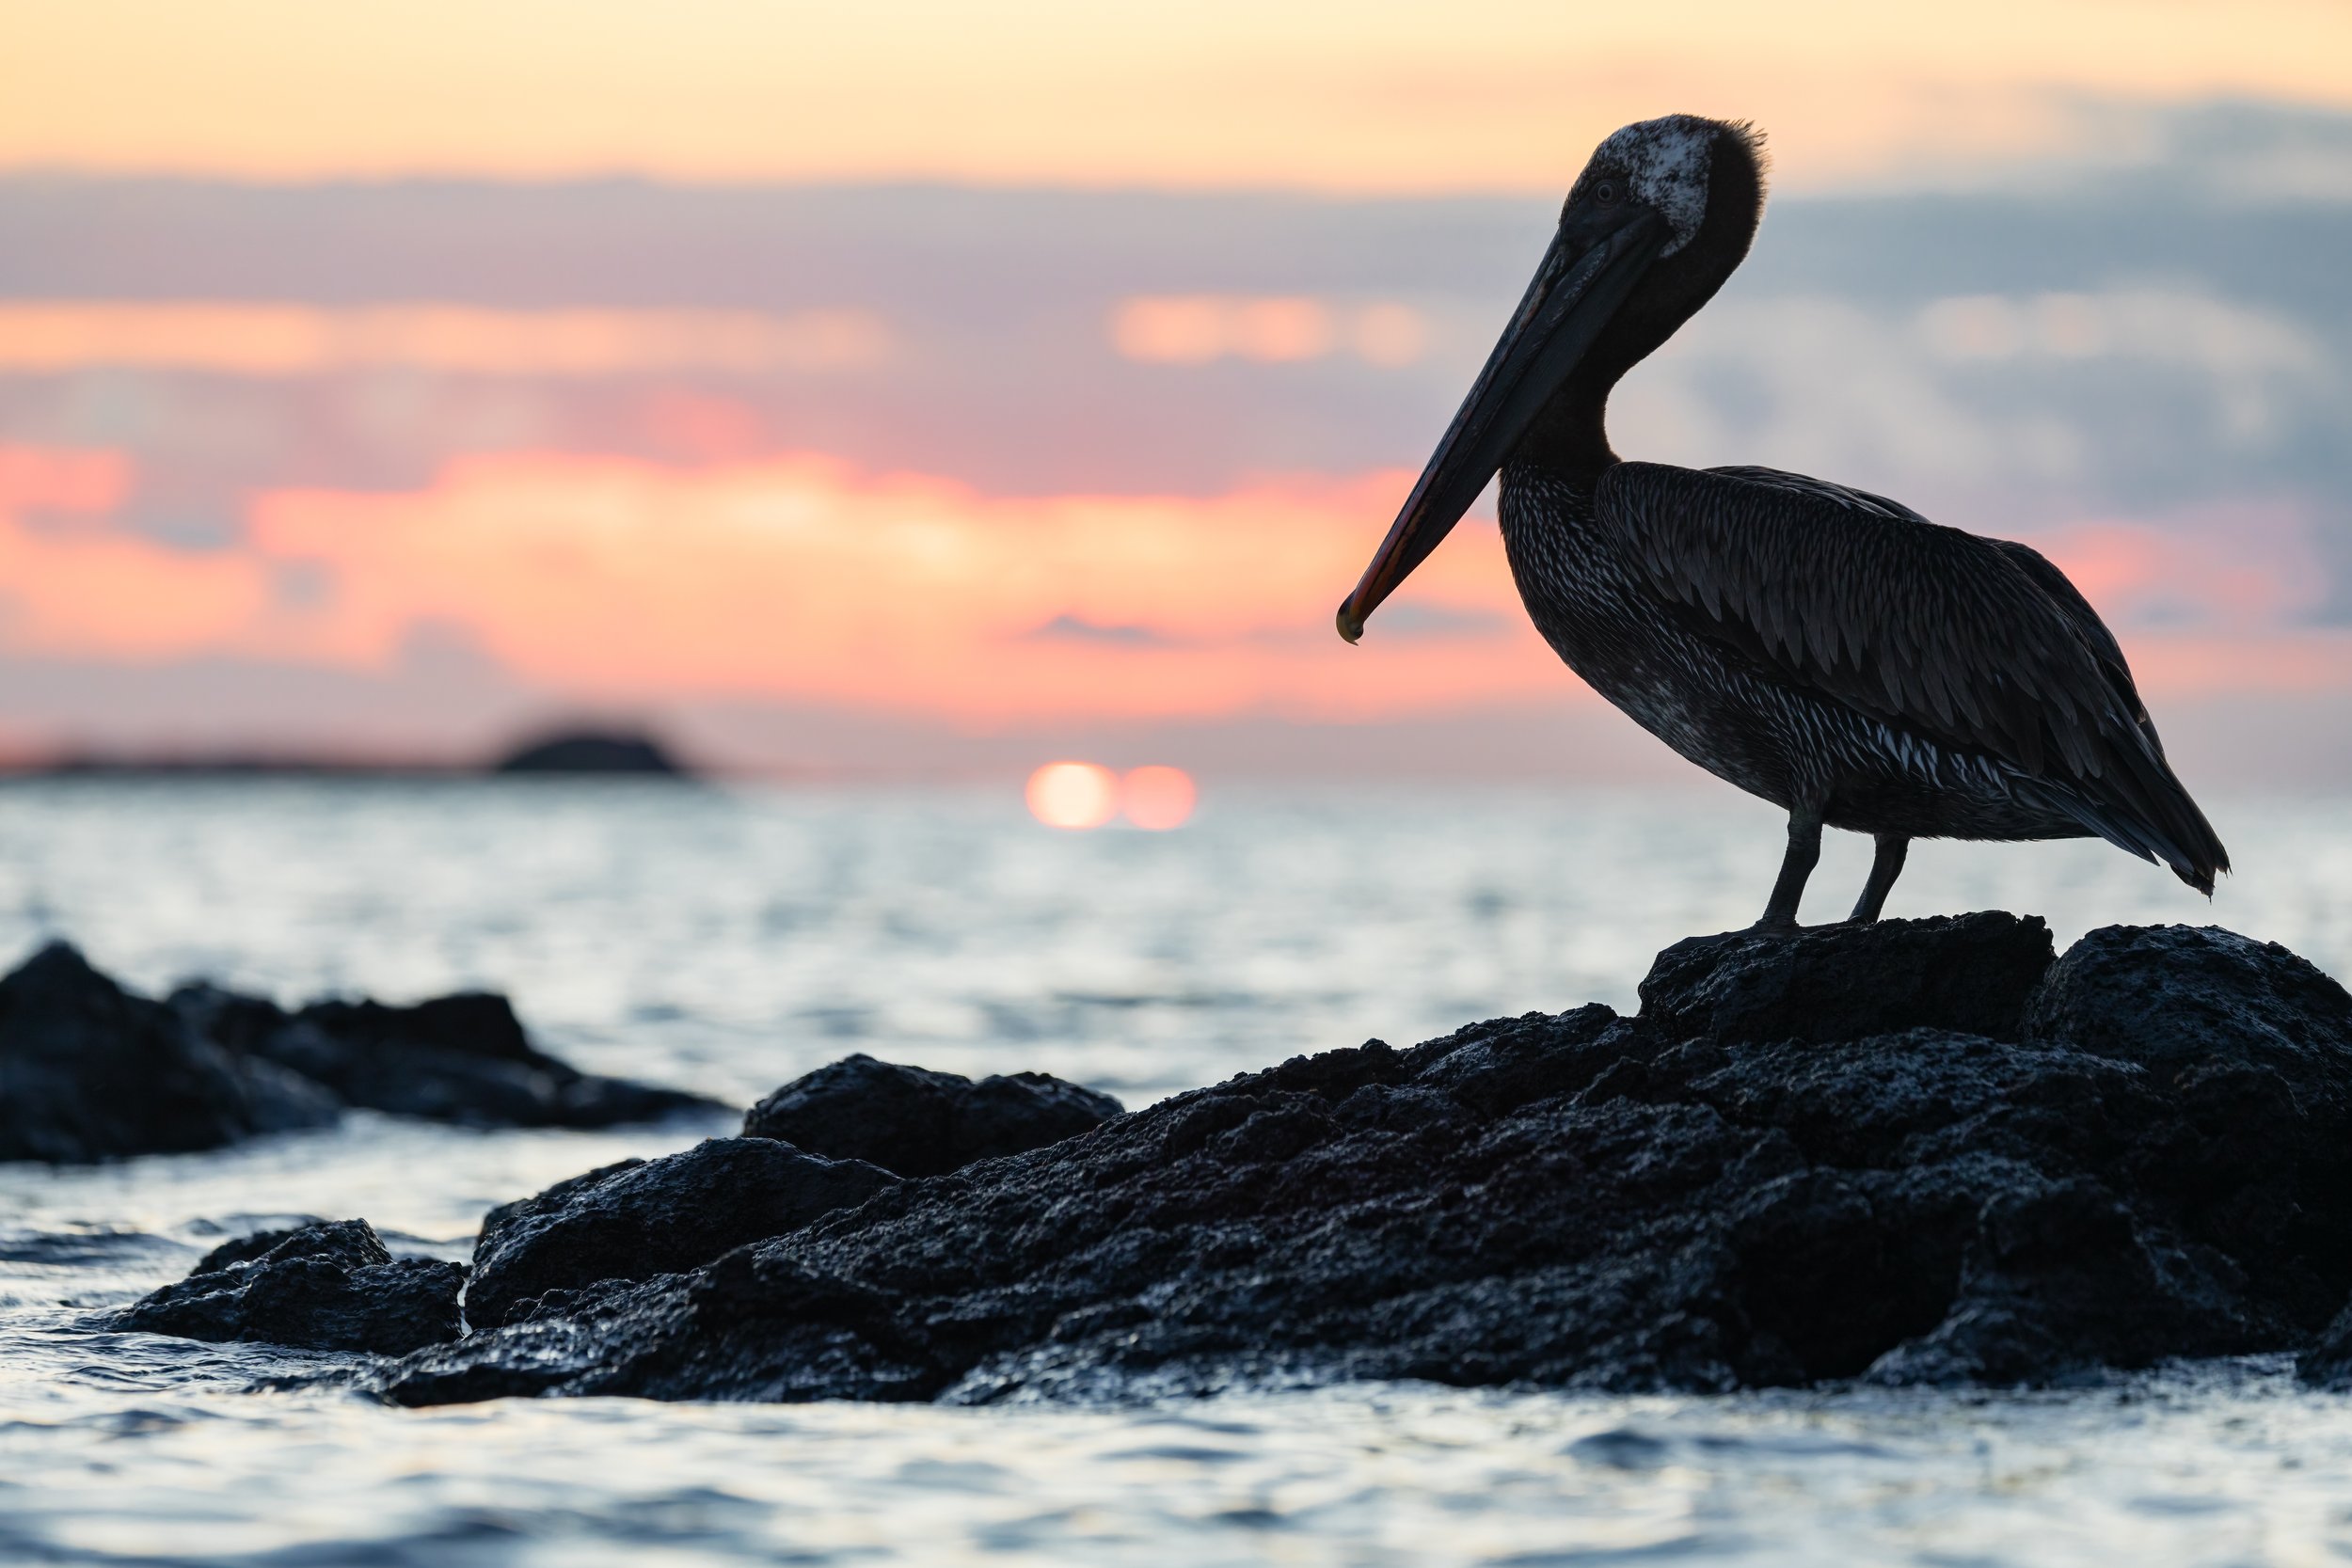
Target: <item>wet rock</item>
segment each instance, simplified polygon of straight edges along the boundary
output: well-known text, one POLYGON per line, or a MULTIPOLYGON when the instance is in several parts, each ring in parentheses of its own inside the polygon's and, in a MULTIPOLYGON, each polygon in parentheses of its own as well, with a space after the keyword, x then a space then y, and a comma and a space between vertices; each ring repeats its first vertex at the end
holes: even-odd
POLYGON ((782 1139, 815 1153, 871 1163, 906 1178, 942 1174, 980 1159, 1025 1152, 1089 1131, 1124 1109, 1110 1097, 1044 1074, 1025 1072, 974 1081, 953 1074, 882 1062, 861 1053, 818 1069, 778 1089, 746 1113, 743 1127, 745 1136, 782 1139))
POLYGON ((2199 1231, 2224 1235, 2261 1291, 2288 1303, 2297 1321, 2322 1321, 2344 1302, 2345 1290, 2329 1254, 2343 1247, 2347 1183, 2352 1181, 2352 998, 2339 983, 2284 947, 2215 928, 2116 927, 2090 932, 2054 965, 2028 1010, 2027 1031, 2035 1039, 2072 1042, 2105 1058, 2137 1064, 2167 1109, 2127 1158, 2133 1180, 2193 1218, 2199 1231))
POLYGON ((348 1225, 359 1222, 329 1222, 314 1216, 306 1216, 293 1226, 249 1232, 223 1242, 207 1252, 190 1271, 191 1276, 221 1272, 236 1264, 252 1261, 264 1256, 284 1242, 314 1227, 331 1225, 348 1225))
POLYGON ((2352 1391, 2352 1303, 2347 1303, 2344 1309, 2296 1359, 2297 1375, 2306 1383, 2336 1392, 2352 1391))
POLYGON ((103 1327, 213 1341, 251 1341, 315 1350, 362 1352, 395 1357, 455 1338, 461 1331, 458 1299, 468 1273, 461 1264, 428 1259, 393 1259, 365 1220, 321 1223, 239 1239, 213 1250, 191 1275, 103 1319, 103 1327))
POLYGON ((476 1126, 596 1128, 721 1108, 703 1097, 625 1080, 587 1074, 532 1047, 505 996, 467 991, 406 1006, 327 999, 289 1013, 272 1001, 196 983, 175 990, 169 1004, 192 1027, 244 1057, 275 1064, 322 1085, 344 1104, 393 1114, 476 1126))
POLYGON ((1640 1019, 1596 1007, 1475 1024, 1405 1053, 1371 1041, 1187 1094, 1032 1151, 882 1189, 864 1203, 689 1271, 542 1298, 525 1321, 422 1352, 383 1372, 382 1391, 412 1404, 533 1392, 765 1400, 1103 1398, 1279 1381, 1419 1377, 1454 1384, 1704 1390, 1824 1382, 2054 1384, 2175 1356, 2306 1350, 2312 1376, 2344 1375, 2352 1328, 2321 1335, 2352 1291, 2352 1121, 2339 1089, 2352 1057, 2344 993, 2291 955, 2218 930, 2096 931, 2054 966, 2039 924, 1996 918, 1806 932, 1784 964, 1749 939, 1669 950, 1645 987, 1640 1019))
POLYGON ((2352 998, 2339 983, 2280 944, 2259 942, 2224 929, 2175 927, 2112 927, 2090 932, 2054 965, 2033 1000, 2026 1026, 2033 1037, 2069 1040, 2105 1055, 2139 1062, 2167 1078, 2226 1059, 2284 1073, 2337 1101, 2352 1095, 2352 1059, 2342 1049, 2352 1034, 2352 998))
POLYGON ((479 1126, 601 1127, 724 1109, 702 1096, 586 1073, 532 1047, 504 997, 467 992, 405 1006, 326 1000, 290 1013, 273 1002, 204 984, 183 986, 164 1004, 129 992, 62 942, 48 944, 0 982, 0 1160, 78 1161, 212 1148, 256 1134, 327 1125, 351 1106, 479 1126))
POLYGON ((331 1123, 341 1107, 328 1092, 275 1064, 240 1055, 206 1039, 170 1008, 125 990, 66 942, 48 943, 0 982, 0 1160, 86 1161, 141 1153, 191 1151, 217 1147, 249 1135, 331 1123))
POLYGON ((898 1179, 878 1166, 855 1160, 830 1160, 768 1138, 708 1139, 690 1150, 649 1161, 631 1161, 602 1168, 493 1212, 479 1235, 466 1304, 469 1320, 477 1327, 501 1324, 527 1299, 612 1280, 631 1280, 694 1268, 738 1246, 792 1231, 834 1210, 855 1206, 898 1179))

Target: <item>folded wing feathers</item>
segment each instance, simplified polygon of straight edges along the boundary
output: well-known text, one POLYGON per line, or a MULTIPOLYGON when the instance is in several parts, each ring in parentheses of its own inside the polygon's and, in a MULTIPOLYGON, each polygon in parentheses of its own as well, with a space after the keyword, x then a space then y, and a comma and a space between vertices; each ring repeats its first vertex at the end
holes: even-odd
POLYGON ((1629 463, 1610 471, 1605 496, 1659 591, 1703 610, 1719 624, 1741 623, 1775 663, 1884 717, 1920 723, 1958 743, 1994 752, 2029 773, 2042 773, 2054 759, 2077 777, 2100 777, 2103 752, 2139 741, 2135 716, 2113 700, 2098 667, 2113 645, 2094 649, 2028 572, 2017 568, 1997 544, 1939 527, 1886 499, 1768 469, 1685 470, 1629 463))
POLYGON ((2158 854, 2193 884, 2210 892, 2212 869, 2227 869, 2226 852, 2166 765, 2117 641, 2064 575, 2029 547, 1943 528, 1887 499, 1768 468, 1688 469, 1622 463, 1603 476, 1599 515, 1621 530, 1657 593, 1704 610, 1739 645, 1756 647, 1788 675, 1883 720, 1909 724, 1965 749, 1988 752, 2035 778, 2061 773, 2113 798, 2121 812, 2086 807, 2085 825, 2137 853, 2158 854))

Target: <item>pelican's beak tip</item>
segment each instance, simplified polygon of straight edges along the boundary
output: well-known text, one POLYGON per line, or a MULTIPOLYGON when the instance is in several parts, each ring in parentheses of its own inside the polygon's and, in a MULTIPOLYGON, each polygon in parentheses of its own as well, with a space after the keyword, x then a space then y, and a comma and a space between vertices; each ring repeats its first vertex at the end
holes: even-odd
POLYGON ((1359 642, 1364 628, 1363 617, 1354 612, 1350 605, 1343 605, 1337 613, 1336 624, 1339 635, 1351 645, 1359 642))

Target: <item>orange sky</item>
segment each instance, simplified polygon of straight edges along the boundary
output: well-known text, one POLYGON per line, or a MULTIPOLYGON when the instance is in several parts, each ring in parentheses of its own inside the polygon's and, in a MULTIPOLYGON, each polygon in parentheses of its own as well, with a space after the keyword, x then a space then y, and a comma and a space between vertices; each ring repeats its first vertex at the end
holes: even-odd
MULTIPOLYGON (((731 0, 410 0, 395 7, 289 0, 0 0, 0 171, 177 172, 270 181, 432 174, 528 179, 628 173, 687 181, 927 179, 1078 186, 1296 186, 1338 192, 1556 191, 1608 129, 1669 108, 1753 117, 1769 128, 1783 189, 1931 178, 2060 152, 2129 153, 2135 109, 2233 97, 2352 111, 2352 6, 2330 0, 1986 0, 1960 8, 1816 3, 1316 0, 823 6, 731 0)), ((1271 477, 1210 496, 1004 496, 940 475, 866 472, 822 453, 761 451, 757 416, 678 393, 679 418, 712 429, 677 449, 728 461, 677 467, 587 451, 511 451, 455 462, 421 487, 245 490, 233 544, 192 550, 115 524, 135 493, 165 516, 175 481, 125 451, 0 445, 0 654, 148 666, 226 657, 368 673, 394 668, 422 631, 458 631, 521 685, 559 702, 647 704, 711 698, 827 704, 983 729, 1098 720, 1193 720, 1258 713, 1348 721, 1587 696, 1527 626, 1489 524, 1464 528, 1351 650, 1329 625, 1412 476, 1393 471, 1271 477)), ((312 382, 432 373, 548 378, 886 372, 913 351, 877 316, 833 309, 766 315, 688 309, 501 309, 396 299, 354 304, 149 297, 0 300, 0 377, 195 373, 312 382)), ((2041 540, 2118 624, 2152 694, 2301 692, 2352 689, 2352 635, 2307 625, 2328 575, 2306 557, 2301 516, 2197 531, 2095 516, 2041 540)), ((1104 320, 1106 347, 1141 365, 1258 367, 1327 358, 1372 376, 1431 361, 1441 318, 1399 298, 1177 293, 1127 296, 1104 320)), ((2023 338, 2005 303, 1977 298, 1934 318, 1963 357, 2023 338)))
MULTIPOLYGON (((157 661, 216 654, 383 671, 418 626, 457 627, 516 677, 580 701, 639 703, 719 696, 836 704, 986 729, 1042 721, 1276 714, 1326 721, 1386 718, 1581 692, 1527 626, 1491 526, 1462 528, 1350 649, 1330 631, 1330 610, 1354 580, 1412 476, 1403 471, 1267 483, 1217 497, 991 498, 937 477, 862 474, 831 458, 802 453, 691 469, 568 454, 527 453, 464 461, 416 492, 276 491, 252 500, 247 542, 230 550, 185 552, 106 526, 135 476, 117 453, 0 448, 0 582, 11 603, 0 642, 16 655, 157 661)), ((2196 631, 2125 637, 2151 695, 2352 689, 2352 634, 2289 626, 2310 585, 2290 554, 2265 564, 2235 539, 2229 551, 2124 521, 2099 519, 2043 542, 2119 621, 2149 599, 2199 607, 2196 631)))
POLYGON ((92 366, 133 366, 272 376, 305 376, 366 368, 424 369, 467 373, 541 377, 699 370, 745 373, 851 368, 878 363, 889 353, 888 328, 866 313, 842 310, 803 312, 785 318, 740 311, 572 309, 516 311, 441 305, 378 306, 337 310, 289 305, 44 301, 27 305, 0 303, 0 373, 38 373, 92 366))
POLYGON ((1311 186, 1359 191, 1557 188, 1598 136, 1620 122, 1674 108, 1754 117, 1771 128, 1783 183, 1831 182, 1938 162, 2050 150, 2101 134, 2086 106, 2233 97, 2352 107, 2352 6, 2320 0, 1980 0, 1964 8, 1781 0, 1631 5, 1537 0, 1212 0, 1109 6, 1080 0, 980 6, 944 0, 858 7, 737 0, 412 0, 396 5, 321 5, 312 0, 0 0, 0 166, 189 171, 275 178, 447 172, 528 176, 629 171, 696 180, 928 177, 1041 183, 1311 186))

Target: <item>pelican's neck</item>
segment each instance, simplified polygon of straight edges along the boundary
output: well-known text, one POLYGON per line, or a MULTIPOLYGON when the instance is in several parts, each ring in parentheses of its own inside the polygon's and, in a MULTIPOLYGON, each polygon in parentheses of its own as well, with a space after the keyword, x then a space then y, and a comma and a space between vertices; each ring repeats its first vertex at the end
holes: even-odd
POLYGON ((1512 454, 1512 463, 1540 467, 1580 485, 1594 484, 1604 470, 1621 461, 1611 445, 1606 426, 1607 402, 1616 377, 1613 375, 1606 383, 1593 384, 1581 376, 1573 379, 1550 399, 1512 454))
POLYGON ((1609 396, 1626 373, 1663 344, 1718 292, 1745 258, 1760 219, 1763 201, 1762 173, 1751 146, 1720 143, 1710 167, 1708 199, 1702 223, 1687 243, 1651 265, 1565 382, 1555 391, 1518 443, 1511 459, 1538 466, 1571 481, 1589 483, 1619 461, 1605 428, 1609 396))

